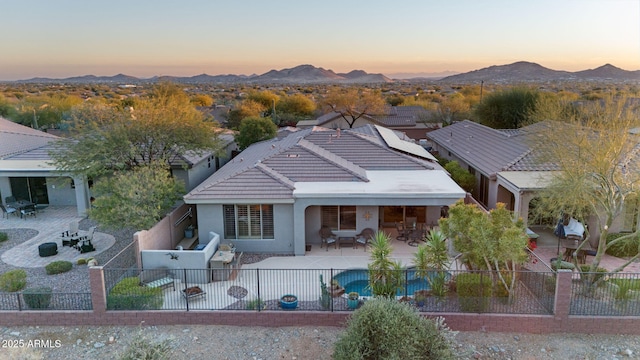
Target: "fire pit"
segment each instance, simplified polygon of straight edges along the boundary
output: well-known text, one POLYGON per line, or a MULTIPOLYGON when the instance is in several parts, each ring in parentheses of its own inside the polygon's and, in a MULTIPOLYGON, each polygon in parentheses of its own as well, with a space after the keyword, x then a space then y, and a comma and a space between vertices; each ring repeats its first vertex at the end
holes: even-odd
POLYGON ((192 287, 189 287, 183 290, 182 291, 184 298, 188 300, 202 296, 206 294, 200 287, 196 286, 192 287))

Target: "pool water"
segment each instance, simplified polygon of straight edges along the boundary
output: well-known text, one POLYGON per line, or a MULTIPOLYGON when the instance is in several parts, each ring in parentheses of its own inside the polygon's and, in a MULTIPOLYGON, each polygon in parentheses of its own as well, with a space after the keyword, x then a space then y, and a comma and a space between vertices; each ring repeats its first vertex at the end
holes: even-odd
MULTIPOLYGON (((371 291, 368 286, 369 282, 369 273, 367 269, 354 269, 344 271, 334 276, 333 279, 338 281, 339 284, 345 288, 345 293, 353 292, 357 292, 362 296, 372 296, 371 291)), ((411 296, 417 290, 429 290, 430 288, 429 284, 426 279, 416 277, 416 269, 407 269, 405 275, 407 280, 406 295, 411 296)), ((405 296, 405 289, 403 288, 397 292, 396 296, 405 296)))

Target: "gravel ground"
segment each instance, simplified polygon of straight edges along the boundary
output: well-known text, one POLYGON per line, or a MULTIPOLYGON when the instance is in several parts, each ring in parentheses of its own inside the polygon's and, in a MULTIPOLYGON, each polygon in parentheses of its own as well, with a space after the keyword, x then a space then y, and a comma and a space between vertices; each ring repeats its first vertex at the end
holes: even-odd
MULTIPOLYGON (((134 338, 141 336, 149 342, 167 341, 169 359, 331 359, 333 346, 343 329, 332 327, 289 327, 275 328, 219 326, 156 326, 148 327, 143 324, 138 327, 0 327, 0 359, 117 359, 124 353, 134 338)), ((640 336, 571 334, 525 334, 470 332, 460 332, 456 337, 455 349, 462 359, 640 359, 640 336)), ((57 275, 46 275, 44 268, 25 268, 28 275, 28 287, 41 286, 51 286, 57 292, 72 292, 83 291, 89 288, 87 266, 74 266, 70 272, 57 275)), ((98 263, 104 263, 131 242, 133 230, 107 231, 117 239, 115 245, 97 256, 98 263)), ((13 229, 7 231, 10 240, 0 244, 0 253, 36 235, 36 231, 29 229, 13 229)), ((269 256, 262 254, 244 254, 243 263, 254 263, 269 256)), ((16 268, 0 261, 0 273, 16 268)), ((86 230, 94 224, 89 220, 82 220, 80 229, 86 230)))
MULTIPOLYGON (((168 342, 167 356, 171 359, 248 359, 252 360, 291 359, 331 359, 333 345, 342 332, 342 328, 324 327, 284 327, 280 328, 215 326, 141 326, 137 327, 22 327, 0 328, 0 359, 118 359, 123 355, 134 338, 139 335, 150 343, 168 342)), ((640 338, 634 336, 571 334, 520 334, 469 332, 460 332, 456 337, 455 352, 463 359, 590 359, 594 360, 615 359, 638 359, 640 352, 640 338)))

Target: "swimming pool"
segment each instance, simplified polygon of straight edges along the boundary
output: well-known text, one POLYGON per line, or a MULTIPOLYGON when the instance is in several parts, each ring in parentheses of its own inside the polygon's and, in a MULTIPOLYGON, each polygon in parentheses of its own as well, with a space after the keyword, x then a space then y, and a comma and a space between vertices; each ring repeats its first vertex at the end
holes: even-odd
MULTIPOLYGON (((339 273, 332 278, 338 281, 340 285, 345 288, 345 293, 353 292, 357 292, 362 296, 372 296, 371 291, 368 286, 369 282, 369 273, 367 269, 351 269, 339 273)), ((417 290, 429 290, 430 288, 429 284, 426 279, 423 279, 416 276, 416 270, 412 268, 407 269, 405 274, 407 282, 406 290, 406 294, 410 296, 417 290)), ((396 296, 405 296, 405 289, 403 288, 397 292, 396 296)))

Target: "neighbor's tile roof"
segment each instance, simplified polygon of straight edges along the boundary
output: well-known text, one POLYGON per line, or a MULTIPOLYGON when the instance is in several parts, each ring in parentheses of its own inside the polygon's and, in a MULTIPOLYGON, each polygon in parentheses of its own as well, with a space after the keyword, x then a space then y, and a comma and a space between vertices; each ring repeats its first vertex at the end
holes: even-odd
POLYGON ((51 144, 60 138, 59 137, 21 125, 0 117, 0 159, 11 160, 46 160, 50 159, 48 152, 51 148, 51 144))
POLYGON ((250 146, 197 187, 185 196, 185 200, 230 199, 284 199, 291 198, 297 182, 368 182, 366 170, 386 170, 393 171, 442 169, 437 163, 398 152, 390 148, 382 141, 373 126, 367 125, 371 129, 363 130, 338 130, 316 127, 291 132, 286 136, 257 143, 250 146))
POLYGON ((465 120, 428 133, 426 137, 486 175, 492 175, 500 171, 550 171, 557 170, 556 165, 549 163, 541 163, 537 159, 540 153, 531 149, 525 140, 524 133, 537 130, 535 124, 518 130, 496 130, 468 120, 465 120))
MULTIPOLYGON (((427 110, 420 106, 386 106, 383 114, 369 115, 364 115, 363 117, 372 123, 392 128, 395 127, 412 127, 416 126, 416 123, 425 119, 429 114, 427 110)), ((307 120, 297 123, 300 125, 309 126, 313 125, 318 126, 330 126, 332 122, 337 119, 341 119, 341 115, 336 112, 329 112, 314 120, 307 120)))

